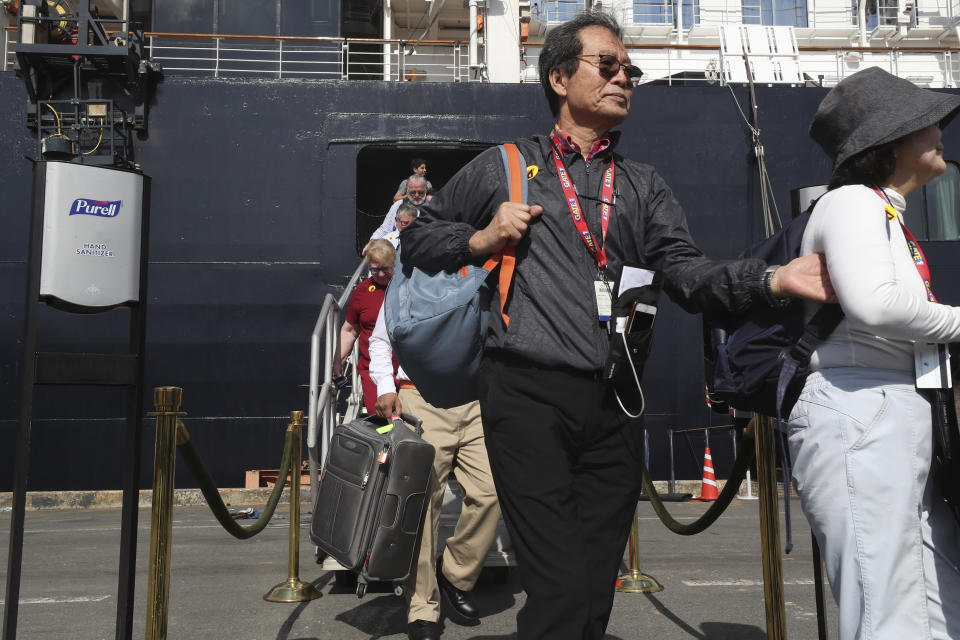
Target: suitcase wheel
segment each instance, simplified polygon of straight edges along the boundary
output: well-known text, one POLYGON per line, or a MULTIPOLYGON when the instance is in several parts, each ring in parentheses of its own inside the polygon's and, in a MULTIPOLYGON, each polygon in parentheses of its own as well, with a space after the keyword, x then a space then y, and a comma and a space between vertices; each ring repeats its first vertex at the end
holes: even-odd
POLYGON ((404 593, 404 587, 402 583, 396 582, 393 591, 396 596, 402 597, 404 593))
POLYGON ((365 595, 367 584, 362 582, 358 582, 356 589, 356 594, 358 598, 362 598, 365 595))

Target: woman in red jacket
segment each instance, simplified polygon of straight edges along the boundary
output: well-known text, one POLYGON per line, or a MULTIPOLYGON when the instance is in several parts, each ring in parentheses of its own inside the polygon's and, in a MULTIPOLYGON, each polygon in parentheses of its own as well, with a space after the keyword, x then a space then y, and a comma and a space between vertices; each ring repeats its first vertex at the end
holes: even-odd
MULTIPOLYGON (((340 365, 342 366, 352 351, 354 343, 359 339, 359 354, 356 366, 361 380, 364 404, 368 415, 375 415, 375 405, 377 397, 376 385, 371 379, 369 373, 370 358, 368 348, 369 338, 384 300, 385 290, 393 275, 396 251, 389 240, 379 239, 369 243, 366 254, 369 261, 371 276, 357 284, 348 306, 346 318, 340 332, 340 365)), ((396 371, 397 363, 394 357, 394 370, 396 371)))

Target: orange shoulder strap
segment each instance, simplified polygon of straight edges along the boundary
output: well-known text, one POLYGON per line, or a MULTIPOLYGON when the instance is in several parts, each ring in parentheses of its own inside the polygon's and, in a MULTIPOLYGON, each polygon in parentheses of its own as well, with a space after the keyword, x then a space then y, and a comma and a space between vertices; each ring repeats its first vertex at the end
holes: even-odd
MULTIPOLYGON (((501 315, 505 325, 509 327, 510 319, 504 310, 509 296, 516 264, 515 251, 514 247, 506 247, 500 252, 492 256, 484 265, 484 269, 491 270, 500 264, 499 282, 500 306, 501 315)), ((520 153, 515 144, 505 144, 500 146, 505 153, 505 166, 507 174, 510 202, 524 203, 524 181, 526 177, 526 169, 522 165, 520 153)))

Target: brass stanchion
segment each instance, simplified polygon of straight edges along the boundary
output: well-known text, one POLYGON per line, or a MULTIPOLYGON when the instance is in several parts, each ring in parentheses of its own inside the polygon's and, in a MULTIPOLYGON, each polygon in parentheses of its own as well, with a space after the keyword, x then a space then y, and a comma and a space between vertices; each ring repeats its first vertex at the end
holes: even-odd
MULTIPOLYGON (((303 411, 293 411, 288 429, 295 434, 290 470, 291 489, 290 493, 289 562, 288 579, 272 588, 264 597, 265 601, 286 603, 307 601, 322 597, 322 593, 312 584, 303 582, 299 578, 300 507, 301 454, 301 429, 303 425, 303 411)), ((278 478, 278 482, 283 482, 283 479, 278 478)))
POLYGON ((147 415, 156 417, 155 453, 148 583, 147 600, 146 640, 165 640, 167 633, 172 535, 172 519, 176 449, 176 438, 178 418, 186 413, 179 411, 182 397, 182 389, 178 387, 156 387, 154 391, 154 403, 156 411, 147 415))
POLYGON ((653 576, 643 573, 640 568, 639 561, 638 522, 639 512, 637 508, 632 522, 629 543, 629 565, 628 572, 619 576, 616 583, 616 591, 630 593, 655 593, 663 590, 663 586, 653 576))
MULTIPOLYGON (((780 549, 779 518, 777 502, 775 428, 774 419, 756 414, 754 418, 756 425, 755 434, 757 471, 759 483, 759 500, 762 550, 761 554, 763 571, 767 634, 768 640, 785 640, 786 634, 782 568, 780 549)), ((784 486, 785 499, 789 499, 789 486, 784 486)))

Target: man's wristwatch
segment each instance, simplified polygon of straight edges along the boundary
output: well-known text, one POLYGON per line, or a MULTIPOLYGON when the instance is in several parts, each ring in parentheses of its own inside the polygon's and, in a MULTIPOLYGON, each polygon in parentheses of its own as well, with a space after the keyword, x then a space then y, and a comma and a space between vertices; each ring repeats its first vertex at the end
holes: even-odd
POLYGON ((769 306, 773 308, 786 308, 791 302, 790 298, 779 298, 774 295, 771 288, 772 278, 775 272, 781 265, 772 265, 767 267, 763 274, 763 289, 764 297, 769 306))

